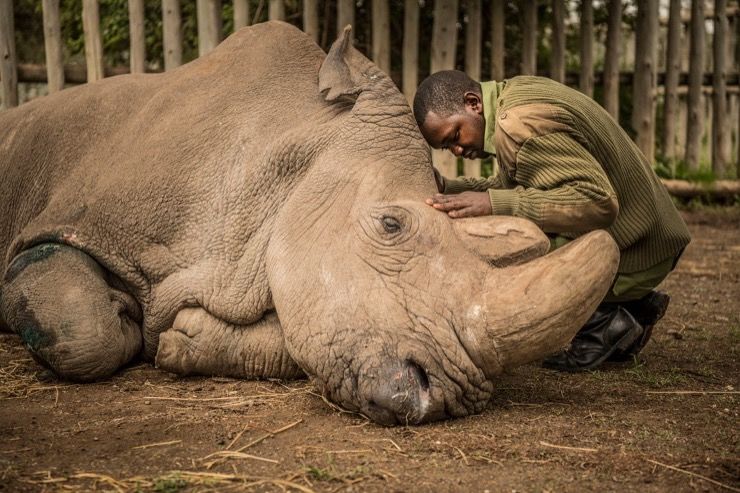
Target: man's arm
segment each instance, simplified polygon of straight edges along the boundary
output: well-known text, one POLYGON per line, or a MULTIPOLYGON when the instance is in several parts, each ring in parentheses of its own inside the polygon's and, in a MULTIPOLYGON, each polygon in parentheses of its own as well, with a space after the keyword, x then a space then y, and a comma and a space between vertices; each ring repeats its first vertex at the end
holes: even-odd
MULTIPOLYGON (((507 188, 507 183, 502 178, 503 176, 500 170, 494 175, 487 178, 479 178, 461 177, 453 179, 445 178, 440 175, 440 180, 438 180, 438 186, 441 182, 442 186, 438 188, 441 194, 457 194, 468 191, 481 192, 491 189, 507 188)), ((435 168, 436 175, 438 173, 435 168)), ((496 165, 494 160, 494 167, 496 165)))
MULTIPOLYGON (((527 139, 516 155, 515 180, 519 185, 512 189, 488 189, 490 213, 522 217, 532 220, 546 232, 582 232, 610 226, 618 215, 618 203, 616 195, 604 171, 594 157, 579 143, 566 133, 558 132, 527 139)), ((447 212, 454 218, 481 214, 480 194, 462 194, 457 196, 435 198, 433 207, 447 212)))

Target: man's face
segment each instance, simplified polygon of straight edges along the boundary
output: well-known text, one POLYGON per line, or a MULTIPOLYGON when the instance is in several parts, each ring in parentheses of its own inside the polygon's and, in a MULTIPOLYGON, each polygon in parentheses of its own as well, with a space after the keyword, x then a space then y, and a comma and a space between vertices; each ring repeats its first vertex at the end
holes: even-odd
POLYGON ((423 136, 434 149, 447 149, 456 156, 461 156, 467 159, 477 159, 487 157, 488 153, 484 151, 484 137, 485 123, 482 104, 479 97, 473 93, 465 93, 465 107, 459 112, 443 117, 432 111, 428 113, 421 129, 423 136))

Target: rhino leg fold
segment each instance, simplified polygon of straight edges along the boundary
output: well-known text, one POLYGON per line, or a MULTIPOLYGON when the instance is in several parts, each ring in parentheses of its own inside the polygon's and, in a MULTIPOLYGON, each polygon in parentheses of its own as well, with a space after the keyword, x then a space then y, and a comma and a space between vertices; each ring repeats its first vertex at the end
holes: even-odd
POLYGON ((287 352, 284 342, 281 327, 277 316, 272 312, 253 324, 245 325, 233 325, 216 318, 201 308, 185 308, 177 314, 172 328, 160 334, 155 366, 180 375, 193 375, 224 376, 240 378, 273 378, 290 379, 303 377, 303 373, 287 352))
POLYGON ((139 305, 130 295, 111 286, 112 277, 92 258, 80 250, 62 244, 44 243, 33 247, 16 256, 7 268, 0 295, 0 316, 14 332, 18 334, 35 359, 62 378, 77 381, 90 381, 107 377, 140 352, 142 341, 140 326, 141 312, 139 305))

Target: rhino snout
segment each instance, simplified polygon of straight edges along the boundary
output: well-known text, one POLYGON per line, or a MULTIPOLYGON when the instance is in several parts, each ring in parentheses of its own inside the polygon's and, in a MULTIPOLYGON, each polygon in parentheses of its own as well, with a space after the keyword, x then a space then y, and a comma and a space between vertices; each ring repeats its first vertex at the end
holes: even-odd
POLYGON ((429 378, 426 371, 418 364, 410 360, 406 360, 399 363, 391 364, 381 368, 372 375, 367 375, 366 385, 362 385, 361 396, 362 401, 361 412, 375 422, 383 425, 410 424, 415 424, 440 418, 433 402, 429 378))

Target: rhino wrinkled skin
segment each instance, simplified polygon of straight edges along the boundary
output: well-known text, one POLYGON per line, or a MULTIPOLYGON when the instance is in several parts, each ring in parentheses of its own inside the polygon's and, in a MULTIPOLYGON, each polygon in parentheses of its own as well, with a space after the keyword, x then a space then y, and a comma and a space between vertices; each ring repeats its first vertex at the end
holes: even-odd
POLYGON ((533 223, 507 216, 453 220, 422 202, 436 191, 428 149, 405 100, 389 78, 349 44, 347 29, 327 55, 297 28, 273 21, 238 31, 208 55, 167 73, 114 77, 46 96, 0 114, 1 218, 0 223, 1 325, 17 333, 36 360, 64 379, 88 381, 107 377, 136 356, 174 373, 286 379, 308 375, 331 400, 383 424, 417 423, 480 412, 490 398, 498 374, 508 368, 541 358, 566 344, 605 294, 617 267, 618 250, 606 232, 595 231, 548 255, 548 239, 533 223))

